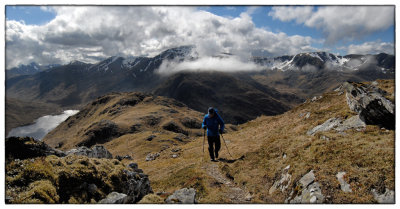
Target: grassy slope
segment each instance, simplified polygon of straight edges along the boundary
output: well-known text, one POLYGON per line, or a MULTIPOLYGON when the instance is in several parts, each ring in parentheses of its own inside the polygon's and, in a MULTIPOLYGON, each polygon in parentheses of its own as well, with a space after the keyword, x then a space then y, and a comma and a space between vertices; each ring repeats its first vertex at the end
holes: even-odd
MULTIPOLYGON (((381 191, 386 187, 394 190, 394 131, 382 130, 375 126, 369 126, 363 131, 348 130, 344 136, 333 131, 321 133, 311 136, 306 135, 306 131, 333 117, 345 118, 356 114, 350 111, 346 103, 345 94, 340 95, 336 92, 325 93, 321 100, 305 103, 282 115, 271 117, 263 116, 240 126, 239 131, 226 134, 225 139, 229 141, 228 145, 235 158, 245 155, 244 160, 238 160, 231 164, 222 162, 218 163, 222 171, 228 176, 232 176, 236 184, 250 191, 254 197, 252 201, 262 203, 282 203, 288 194, 277 192, 271 195, 268 194, 269 189, 280 175, 282 169, 291 164, 290 174, 293 180, 289 189, 294 187, 296 182, 312 168, 315 172, 316 180, 321 183, 323 193, 327 198, 326 202, 341 203, 369 203, 374 202, 370 189, 375 188, 381 191), (340 171, 346 171, 345 179, 351 186, 353 193, 345 193, 340 190, 339 183, 335 176, 340 171), (299 114, 308 112, 312 113, 308 119, 299 116, 299 114), (329 137, 329 141, 319 139, 323 135, 329 137), (285 152, 287 158, 282 157, 285 152)), ((202 167, 209 162, 203 161, 201 146, 203 139, 198 137, 195 141, 181 146, 183 150, 181 157, 177 159, 165 157, 151 162, 139 161, 139 165, 150 177, 154 191, 164 191, 171 192, 184 186, 192 186, 200 191, 199 202, 208 203, 215 203, 228 202, 224 194, 227 188, 223 185, 215 186, 214 180, 207 175, 202 167)), ((380 86, 391 92, 394 81, 381 81, 380 86)), ((221 157, 229 157, 223 145, 221 157)))
MULTIPOLYGON (((235 159, 245 156, 243 160, 238 160, 233 163, 221 162, 217 163, 222 173, 230 177, 239 186, 250 192, 253 196, 252 202, 267 203, 282 203, 288 195, 277 192, 269 196, 268 190, 279 177, 282 169, 288 165, 292 165, 289 172, 292 176, 291 189, 294 185, 304 174, 313 169, 316 176, 316 180, 321 183, 322 192, 327 197, 327 202, 342 203, 356 202, 369 203, 374 201, 370 191, 373 187, 383 191, 385 187, 394 190, 394 131, 382 130, 375 126, 369 126, 363 131, 348 130, 344 136, 333 131, 321 133, 311 136, 306 135, 307 131, 333 117, 345 118, 354 115, 349 109, 346 103, 345 94, 339 95, 336 91, 323 94, 323 98, 314 102, 308 102, 299 106, 284 114, 276 116, 262 116, 254 120, 239 126, 237 131, 229 131, 224 136, 228 143, 229 148, 235 159), (351 186, 353 193, 342 193, 335 175, 340 171, 346 171, 345 179, 351 186), (307 120, 299 114, 310 112, 310 116, 307 120), (319 139, 322 135, 329 137, 329 141, 319 139), (284 153, 287 157, 283 158, 284 153)), ((229 189, 224 185, 218 184, 215 179, 208 175, 205 168, 209 163, 206 144, 204 156, 202 150, 203 138, 193 135, 184 143, 171 139, 177 134, 169 132, 153 132, 161 129, 159 124, 157 129, 149 128, 139 133, 125 135, 104 144, 115 155, 130 154, 149 177, 154 192, 166 192, 162 195, 163 199, 170 193, 183 187, 194 187, 197 191, 199 203, 227 203, 231 201, 225 196, 229 189), (145 155, 150 152, 160 152, 164 144, 170 146, 162 151, 160 157, 153 161, 145 161, 145 155), (173 148, 180 148, 179 158, 171 158, 173 148), (158 136, 150 142, 144 139, 151 133, 158 136)), ((138 105, 114 119, 118 124, 141 118, 137 115, 154 113, 171 115, 178 124, 182 115, 201 118, 202 115, 184 107, 175 107, 181 114, 164 113, 161 106, 148 104, 138 105)), ((380 81, 379 86, 392 93, 394 81, 380 81)), ((94 113, 94 117, 84 121, 75 127, 86 128, 88 121, 99 120, 102 116, 94 113)), ((76 132, 66 129, 62 130, 60 125, 59 136, 67 137, 76 132)), ((224 144, 222 145, 221 157, 229 158, 224 144)), ((73 143, 67 143, 63 149, 72 147, 73 143)), ((101 112, 101 109, 96 109, 95 112, 101 112)), ((47 142, 54 147, 55 143, 47 142)))

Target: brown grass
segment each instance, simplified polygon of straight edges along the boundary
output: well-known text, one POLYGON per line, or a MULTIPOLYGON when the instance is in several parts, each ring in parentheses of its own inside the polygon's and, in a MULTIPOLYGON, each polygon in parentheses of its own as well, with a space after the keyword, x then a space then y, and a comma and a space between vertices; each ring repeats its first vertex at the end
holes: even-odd
MULTIPOLYGON (((381 191, 385 188, 394 189, 394 131, 382 130, 375 126, 369 126, 363 131, 347 130, 344 136, 334 131, 319 133, 314 136, 307 136, 307 131, 333 117, 346 118, 356 114, 348 109, 345 94, 339 95, 337 91, 323 94, 323 98, 314 102, 309 101, 281 115, 275 116, 261 116, 254 120, 236 127, 237 131, 230 131, 223 135, 235 160, 244 155, 244 160, 237 160, 233 163, 218 162, 222 173, 232 177, 237 185, 249 191, 254 197, 252 203, 283 203, 291 189, 295 187, 295 182, 310 170, 314 170, 317 181, 320 182, 323 194, 327 197, 326 201, 334 203, 374 203, 370 190, 374 188, 381 191), (292 176, 291 188, 284 193, 277 191, 270 196, 268 190, 280 176, 281 172, 287 165, 291 165, 289 172, 292 176), (335 176, 340 171, 346 171, 345 179, 351 186, 353 193, 343 193, 335 176), (304 114, 310 111, 310 118, 305 119, 304 114), (322 136, 329 137, 329 141, 321 139, 322 136), (281 157, 286 154, 286 158, 281 157)), ((147 129, 140 133, 125 135, 106 143, 106 147, 115 155, 131 154, 139 166, 149 176, 154 193, 165 192, 163 196, 147 198, 143 203, 159 202, 178 189, 185 187, 192 187, 197 190, 199 203, 230 203, 224 194, 229 191, 224 185, 218 185, 205 171, 204 166, 208 163, 207 142, 203 156, 202 148, 203 138, 193 135, 183 143, 172 139, 176 135, 157 129, 147 129), (145 162, 145 155, 160 151, 160 157, 153 161, 145 162), (171 158, 173 148, 181 148, 178 158, 171 158), (150 142, 144 139, 151 134, 158 136, 150 142), (161 151, 165 144, 169 147, 161 151)), ((161 111, 160 106, 144 106, 137 106, 136 110, 113 119, 120 124, 132 124, 142 115, 161 111)), ((181 115, 172 115, 178 124, 183 116, 194 116, 192 111, 177 108, 181 115)), ((379 80, 379 85, 391 94, 394 90, 392 81, 379 80)), ((230 159, 224 144, 222 144, 221 157, 230 159)), ((203 118, 201 114, 195 112, 195 117, 203 118)), ((98 116, 90 120, 99 120, 98 116)))

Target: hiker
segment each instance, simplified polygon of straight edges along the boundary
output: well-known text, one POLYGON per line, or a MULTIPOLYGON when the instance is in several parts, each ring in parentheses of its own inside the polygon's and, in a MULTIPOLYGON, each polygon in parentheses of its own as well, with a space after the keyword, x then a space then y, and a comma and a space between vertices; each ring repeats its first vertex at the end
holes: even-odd
POLYGON ((224 122, 217 112, 215 110, 212 106, 208 110, 208 114, 206 114, 203 120, 202 127, 203 129, 207 129, 207 136, 209 148, 208 148, 211 160, 211 161, 216 162, 217 162, 218 157, 218 153, 220 149, 221 145, 220 138, 219 134, 222 134, 224 129, 224 122))

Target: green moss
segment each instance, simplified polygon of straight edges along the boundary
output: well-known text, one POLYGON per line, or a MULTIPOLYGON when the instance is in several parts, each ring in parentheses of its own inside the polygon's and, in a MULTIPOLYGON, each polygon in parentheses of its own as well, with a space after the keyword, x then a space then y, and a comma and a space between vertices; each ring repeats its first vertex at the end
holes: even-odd
POLYGON ((56 203, 59 201, 59 197, 57 193, 56 189, 52 183, 48 180, 39 180, 41 181, 36 181, 30 184, 28 188, 25 192, 20 193, 18 200, 17 198, 14 203, 56 203))
POLYGON ((121 191, 122 186, 127 177, 123 170, 129 169, 124 164, 118 161, 106 159, 95 159, 84 156, 69 156, 62 158, 54 156, 38 158, 33 160, 13 161, 6 165, 6 177, 7 195, 13 198, 13 203, 90 203, 104 198, 110 191, 121 191), (90 184, 95 184, 98 189, 93 194, 89 194, 85 188, 90 184))

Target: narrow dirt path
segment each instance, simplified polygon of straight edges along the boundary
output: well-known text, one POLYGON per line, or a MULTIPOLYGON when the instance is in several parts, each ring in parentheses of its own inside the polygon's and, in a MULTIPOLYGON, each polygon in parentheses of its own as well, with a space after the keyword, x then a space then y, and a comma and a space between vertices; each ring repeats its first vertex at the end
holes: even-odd
POLYGON ((208 175, 213 178, 218 182, 224 185, 228 188, 228 192, 225 193, 226 198, 231 200, 232 203, 250 203, 252 197, 251 197, 250 193, 235 185, 236 184, 227 178, 222 174, 221 173, 217 163, 213 162, 215 163, 206 163, 203 167, 208 175))

